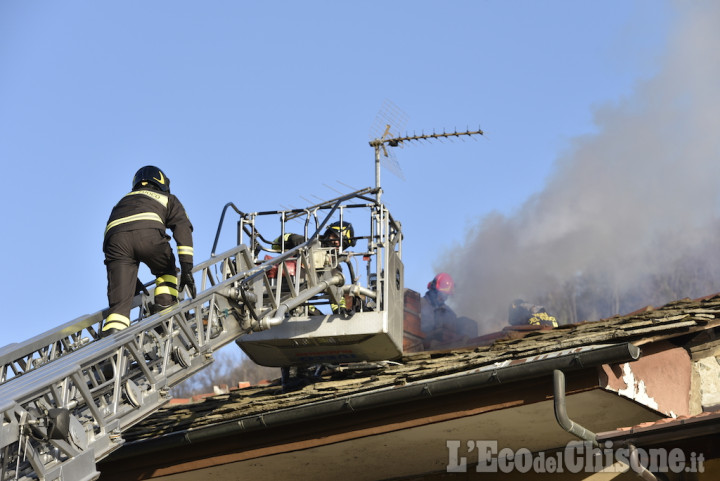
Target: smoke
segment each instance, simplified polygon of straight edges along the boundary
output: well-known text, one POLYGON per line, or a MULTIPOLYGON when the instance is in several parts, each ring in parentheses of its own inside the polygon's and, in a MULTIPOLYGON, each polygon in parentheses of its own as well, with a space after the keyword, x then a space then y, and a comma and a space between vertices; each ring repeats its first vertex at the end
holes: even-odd
POLYGON ((558 156, 554 172, 542 191, 528 199, 517 213, 510 216, 492 213, 471 229, 462 245, 445 253, 435 267, 452 274, 458 287, 452 302, 457 312, 479 321, 481 333, 497 330, 507 324, 507 305, 516 297, 545 304, 567 323, 628 312, 649 304, 673 300, 679 296, 698 296, 720 291, 720 272, 717 215, 720 174, 720 18, 720 2, 683 2, 658 76, 637 86, 632 96, 597 109, 593 117, 599 133, 575 138, 567 151, 558 156))

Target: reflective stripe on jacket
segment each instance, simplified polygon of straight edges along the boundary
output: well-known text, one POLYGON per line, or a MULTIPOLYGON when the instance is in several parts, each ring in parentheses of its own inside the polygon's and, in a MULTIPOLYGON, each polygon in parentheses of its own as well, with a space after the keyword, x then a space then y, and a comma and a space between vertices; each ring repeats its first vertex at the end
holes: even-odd
POLYGON ((151 189, 144 188, 127 193, 114 207, 109 217, 105 231, 105 239, 117 232, 121 232, 149 228, 159 229, 163 231, 170 228, 177 244, 179 258, 180 262, 193 262, 193 254, 192 225, 183 206, 177 197, 169 193, 165 194, 151 189))

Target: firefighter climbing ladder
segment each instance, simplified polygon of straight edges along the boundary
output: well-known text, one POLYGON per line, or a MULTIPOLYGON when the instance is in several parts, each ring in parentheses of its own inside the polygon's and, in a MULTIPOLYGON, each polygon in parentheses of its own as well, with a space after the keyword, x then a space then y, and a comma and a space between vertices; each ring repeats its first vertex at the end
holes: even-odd
MULTIPOLYGON (((81 481, 97 479, 99 475, 95 464, 122 445, 124 431, 169 401, 171 388, 212 362, 214 351, 246 334, 280 325, 311 299, 320 296, 336 303, 341 295, 359 291, 373 300, 377 315, 389 309, 387 292, 392 284, 396 290, 402 288, 401 278, 386 280, 383 276, 398 269, 388 263, 388 259, 399 258, 400 229, 383 205, 371 198, 377 189, 367 188, 303 211, 316 219, 317 230, 305 243, 264 262, 256 261, 257 237, 252 216, 239 212, 238 239, 242 239, 243 228, 252 230, 252 249, 242 243, 195 266, 193 272, 201 278, 196 298, 182 300, 170 309, 145 317, 150 299, 142 294, 135 297, 134 306, 140 313, 130 327, 106 338, 98 336, 106 310, 82 317, 23 343, 10 345, 0 350, 0 417, 0 481, 13 480, 81 481), (343 205, 354 202, 370 208, 372 228, 364 258, 374 257, 373 286, 361 288, 348 284, 330 255, 319 243, 319 234, 333 215, 343 211, 343 205), (322 208, 328 213, 322 220, 316 217, 322 208), (290 261, 295 272, 290 276, 290 261)), ((223 210, 218 235, 225 215, 223 210)))

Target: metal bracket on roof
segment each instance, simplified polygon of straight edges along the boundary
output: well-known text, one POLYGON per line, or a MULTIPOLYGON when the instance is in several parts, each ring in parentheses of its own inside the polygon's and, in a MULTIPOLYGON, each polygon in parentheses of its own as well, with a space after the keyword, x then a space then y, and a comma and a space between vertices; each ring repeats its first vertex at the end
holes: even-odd
POLYGON ((581 358, 579 355, 575 355, 573 358, 573 364, 577 365, 578 367, 583 368, 584 366, 581 358))
POLYGON ((263 427, 269 427, 265 420, 265 418, 263 414, 261 413, 258 417, 260 422, 263 427))

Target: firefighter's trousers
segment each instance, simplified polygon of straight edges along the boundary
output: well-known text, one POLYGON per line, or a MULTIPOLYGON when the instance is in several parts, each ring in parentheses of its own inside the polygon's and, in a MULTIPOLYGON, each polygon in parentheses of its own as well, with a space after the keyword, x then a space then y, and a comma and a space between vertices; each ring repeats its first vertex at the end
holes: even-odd
POLYGON ((129 316, 136 290, 139 262, 145 263, 156 278, 155 297, 155 305, 168 306, 177 301, 177 270, 169 236, 159 229, 140 229, 115 233, 105 240, 103 247, 107 271, 108 287, 109 314, 103 326, 103 331, 114 329, 122 330, 130 325, 129 316))

